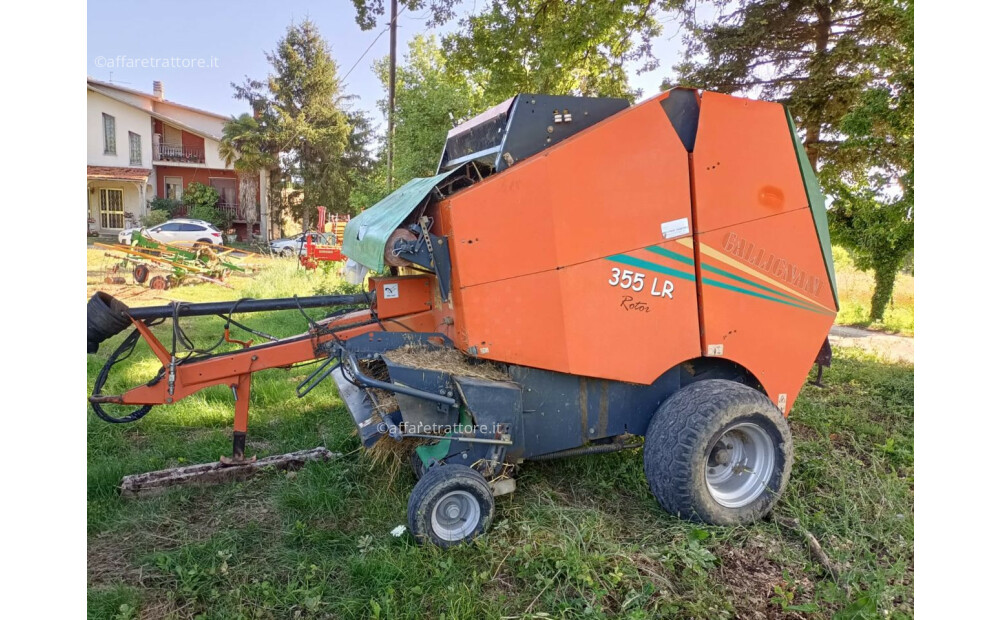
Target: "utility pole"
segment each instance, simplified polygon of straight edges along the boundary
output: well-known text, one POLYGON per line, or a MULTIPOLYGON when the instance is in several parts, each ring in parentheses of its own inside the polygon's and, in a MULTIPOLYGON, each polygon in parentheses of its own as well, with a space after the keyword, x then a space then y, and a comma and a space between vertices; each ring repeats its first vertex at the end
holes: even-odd
POLYGON ((391 5, 390 18, 390 46, 389 71, 388 122, 387 156, 388 186, 391 191, 393 176, 393 154, 394 132, 394 115, 396 72, 396 42, 397 0, 389 0, 391 5))

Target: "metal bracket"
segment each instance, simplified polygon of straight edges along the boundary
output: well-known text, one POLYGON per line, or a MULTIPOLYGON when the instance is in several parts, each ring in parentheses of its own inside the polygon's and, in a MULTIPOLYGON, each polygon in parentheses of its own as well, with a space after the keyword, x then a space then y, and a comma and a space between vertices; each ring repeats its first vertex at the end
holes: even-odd
POLYGON ((421 216, 418 221, 418 225, 410 225, 410 230, 419 238, 410 242, 402 239, 396 241, 393 247, 394 253, 400 257, 417 265, 434 270, 437 278, 441 295, 443 301, 448 301, 450 297, 451 278, 451 269, 450 254, 446 237, 434 235, 429 231, 430 221, 427 216, 421 216))

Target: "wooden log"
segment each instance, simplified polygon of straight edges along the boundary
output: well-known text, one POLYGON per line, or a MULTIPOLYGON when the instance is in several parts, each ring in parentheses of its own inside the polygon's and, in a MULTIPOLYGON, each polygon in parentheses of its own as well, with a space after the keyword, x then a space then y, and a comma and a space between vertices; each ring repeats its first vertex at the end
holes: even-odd
POLYGON ((325 461, 340 457, 342 453, 334 453, 323 447, 318 447, 313 449, 271 456, 238 464, 228 465, 218 462, 179 467, 123 477, 119 489, 122 497, 134 497, 154 495, 174 486, 185 485, 206 485, 247 479, 263 469, 270 467, 281 470, 299 469, 308 461, 325 461))

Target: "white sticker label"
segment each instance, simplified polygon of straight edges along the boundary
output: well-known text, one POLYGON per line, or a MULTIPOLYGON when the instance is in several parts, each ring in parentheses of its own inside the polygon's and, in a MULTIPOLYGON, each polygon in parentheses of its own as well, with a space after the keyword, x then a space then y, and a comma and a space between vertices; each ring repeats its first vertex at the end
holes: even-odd
POLYGON ((690 231, 688 218, 682 218, 675 220, 661 223, 661 233, 664 239, 670 239, 688 234, 690 231))
POLYGON ((787 405, 787 394, 783 393, 778 395, 778 408, 782 413, 786 413, 787 405))
POLYGON ((719 356, 723 355, 723 344, 709 344, 707 354, 709 356, 719 356))
POLYGON ((398 283, 391 284, 383 284, 383 297, 386 299, 395 299, 399 297, 398 283))

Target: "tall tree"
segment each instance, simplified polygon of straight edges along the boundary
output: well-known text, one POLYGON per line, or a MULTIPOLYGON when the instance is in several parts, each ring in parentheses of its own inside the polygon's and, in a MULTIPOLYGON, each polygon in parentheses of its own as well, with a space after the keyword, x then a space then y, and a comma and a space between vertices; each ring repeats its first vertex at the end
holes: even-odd
MULTIPOLYGON (((414 13, 421 11, 425 11, 427 18, 426 22, 428 27, 444 24, 454 16, 454 7, 460 0, 399 0, 398 5, 404 10, 414 13)), ((378 19, 385 16, 387 0, 352 0, 356 10, 356 20, 361 29, 367 31, 375 27, 378 19)))
POLYGON ((912 1, 896 0, 714 0, 717 16, 707 24, 699 22, 696 0, 685 2, 685 60, 676 67, 679 84, 785 102, 799 127, 804 129, 804 146, 826 192, 835 198, 830 215, 833 238, 855 250, 861 267, 875 267, 877 284, 872 305, 871 320, 881 320, 899 266, 912 245, 912 209, 912 42, 913 38, 912 1), (875 122, 879 105, 891 107, 897 122, 875 122), (896 158, 888 167, 883 154, 891 150, 896 158))
POLYGON ((830 156, 821 176, 835 199, 829 214, 833 240, 852 249, 855 261, 860 268, 874 270, 876 282, 872 300, 871 320, 881 319, 891 298, 896 275, 914 246, 914 48, 913 5, 909 3, 901 17, 905 24, 899 45, 886 50, 881 63, 889 68, 887 74, 869 83, 859 96, 857 104, 845 115, 838 128, 843 140, 830 156))
POLYGON ((367 113, 360 111, 351 111, 347 115, 352 128, 344 155, 342 169, 345 175, 344 181, 349 188, 348 201, 337 211, 355 214, 378 201, 383 196, 379 196, 369 203, 366 197, 361 197, 369 191, 368 184, 378 175, 384 182, 384 176, 378 166, 379 159, 377 149, 378 140, 372 120, 367 113))
MULTIPOLYGON (((434 36, 418 35, 411 40, 404 61, 397 71, 396 124, 394 137, 395 143, 394 186, 399 186, 414 177, 433 175, 436 171, 448 130, 462 120, 470 117, 483 110, 482 91, 468 80, 449 72, 441 47, 434 36)), ((389 79, 386 58, 376 62, 376 71, 387 88, 389 79)))
POLYGON ((323 205, 336 209, 348 203, 350 189, 344 169, 344 153, 348 146, 351 127, 343 106, 346 99, 337 76, 337 67, 327 44, 311 21, 306 20, 299 24, 290 26, 274 51, 265 55, 273 70, 265 82, 249 79, 242 85, 235 85, 237 97, 248 101, 259 116, 265 119, 281 163, 285 178, 298 182, 302 189, 302 199, 295 207, 306 229, 317 205, 323 205))
POLYGON ((651 40, 662 32, 662 27, 656 18, 659 13, 676 5, 676 0, 611 0, 604 2, 580 0, 493 0, 482 13, 464 18, 460 30, 444 37, 444 48, 451 68, 476 77, 484 87, 486 100, 496 103, 519 92, 625 97, 634 100, 639 94, 628 87, 628 63, 637 64, 639 72, 652 70, 659 64, 652 52, 651 40))

